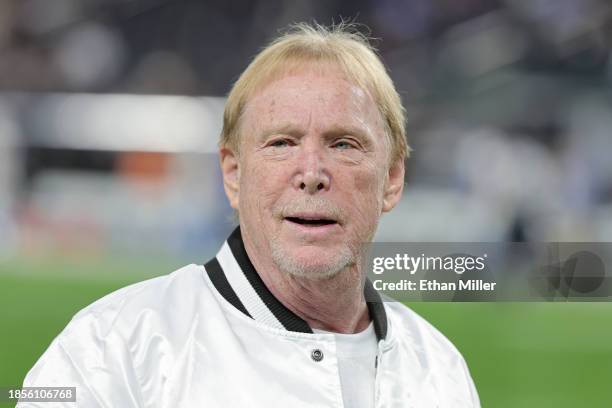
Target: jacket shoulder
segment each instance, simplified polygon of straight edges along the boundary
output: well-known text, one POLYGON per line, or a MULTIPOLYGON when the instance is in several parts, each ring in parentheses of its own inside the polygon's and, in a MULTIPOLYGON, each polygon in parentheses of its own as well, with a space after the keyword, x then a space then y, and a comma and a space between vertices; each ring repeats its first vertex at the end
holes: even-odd
POLYGON ((182 309, 182 305, 189 302, 201 292, 196 288, 204 286, 203 269, 200 265, 190 264, 166 275, 135 283, 117 290, 99 299, 76 313, 59 337, 67 337, 75 330, 82 330, 83 326, 95 324, 95 330, 101 337, 113 330, 120 330, 133 328, 144 315, 150 314, 167 313, 173 310, 182 309))
POLYGON ((391 320, 393 335, 401 341, 408 340, 419 349, 425 351, 427 356, 435 356, 436 358, 451 359, 463 359, 459 351, 450 340, 428 321, 407 306, 397 301, 385 302, 385 307, 391 320))

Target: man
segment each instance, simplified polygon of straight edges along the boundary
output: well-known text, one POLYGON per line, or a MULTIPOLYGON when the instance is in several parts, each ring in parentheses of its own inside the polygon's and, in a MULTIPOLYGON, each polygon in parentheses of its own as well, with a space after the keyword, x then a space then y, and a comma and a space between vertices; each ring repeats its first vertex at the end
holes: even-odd
MULTIPOLYGON (((403 305, 392 302, 383 303, 364 276, 361 244, 372 241, 380 216, 397 205, 403 189, 404 161, 408 151, 404 131, 404 115, 399 96, 379 59, 364 38, 343 27, 327 28, 299 25, 264 49, 236 82, 227 100, 220 150, 224 187, 231 206, 237 211, 240 224, 213 260, 203 266, 189 265, 169 275, 139 283, 110 294, 78 313, 28 374, 25 386, 77 386, 77 407, 478 407, 480 403, 465 363, 456 349, 436 330, 403 305)), ((73 406, 69 403, 43 406, 73 406)), ((24 408, 38 405, 23 403, 24 408)))

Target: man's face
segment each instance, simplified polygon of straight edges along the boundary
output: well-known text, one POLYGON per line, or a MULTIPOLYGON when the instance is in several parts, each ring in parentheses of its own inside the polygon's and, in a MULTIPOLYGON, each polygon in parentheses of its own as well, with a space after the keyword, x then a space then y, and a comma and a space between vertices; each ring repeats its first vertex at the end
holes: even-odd
POLYGON ((324 74, 316 70, 309 69, 289 74, 268 84, 253 95, 248 101, 242 118, 240 152, 238 156, 226 149, 221 152, 226 190, 232 206, 238 209, 244 238, 261 257, 268 256, 281 271, 299 276, 320 277, 330 276, 357 262, 361 243, 372 241, 382 211, 388 211, 398 202, 403 182, 403 162, 389 168, 389 143, 385 135, 381 116, 369 93, 347 81, 339 70, 333 68, 324 74))

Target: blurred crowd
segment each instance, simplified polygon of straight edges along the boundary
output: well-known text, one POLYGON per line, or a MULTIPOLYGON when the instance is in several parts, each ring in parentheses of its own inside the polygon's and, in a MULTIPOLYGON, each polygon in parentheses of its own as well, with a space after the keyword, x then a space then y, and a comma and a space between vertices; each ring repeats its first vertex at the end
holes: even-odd
POLYGON ((90 250, 163 248, 176 252, 195 251, 218 242, 231 227, 231 212, 223 200, 214 150, 223 102, 222 98, 259 48, 292 22, 315 21, 324 24, 355 20, 374 42, 402 96, 408 115, 408 133, 413 152, 408 161, 406 193, 398 209, 381 221, 379 240, 483 241, 612 241, 612 3, 606 0, 337 0, 323 2, 302 0, 7 0, 0 2, 0 252, 76 248, 90 250), (127 142, 134 133, 163 140, 146 145, 127 142), (192 142, 201 133, 202 145, 192 142), (164 137, 181 143, 165 143, 164 137))

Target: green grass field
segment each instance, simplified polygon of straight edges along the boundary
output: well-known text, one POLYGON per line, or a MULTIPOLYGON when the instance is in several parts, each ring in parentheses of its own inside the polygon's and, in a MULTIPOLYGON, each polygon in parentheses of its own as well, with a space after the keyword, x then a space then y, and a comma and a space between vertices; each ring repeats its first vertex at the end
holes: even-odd
MULTIPOLYGON (((573 407, 604 408, 612 406, 612 304, 596 303, 525 303, 519 304, 469 303, 418 303, 409 305, 439 328, 460 349, 467 361, 480 394, 483 407, 507 408, 534 407, 573 407)), ((76 312, 99 297, 127 284, 170 271, 181 264, 169 262, 101 262, 96 264, 58 261, 12 261, 0 263, 0 386, 20 385, 27 371, 76 312)), ((0 408, 14 405, 0 402, 0 408)))

